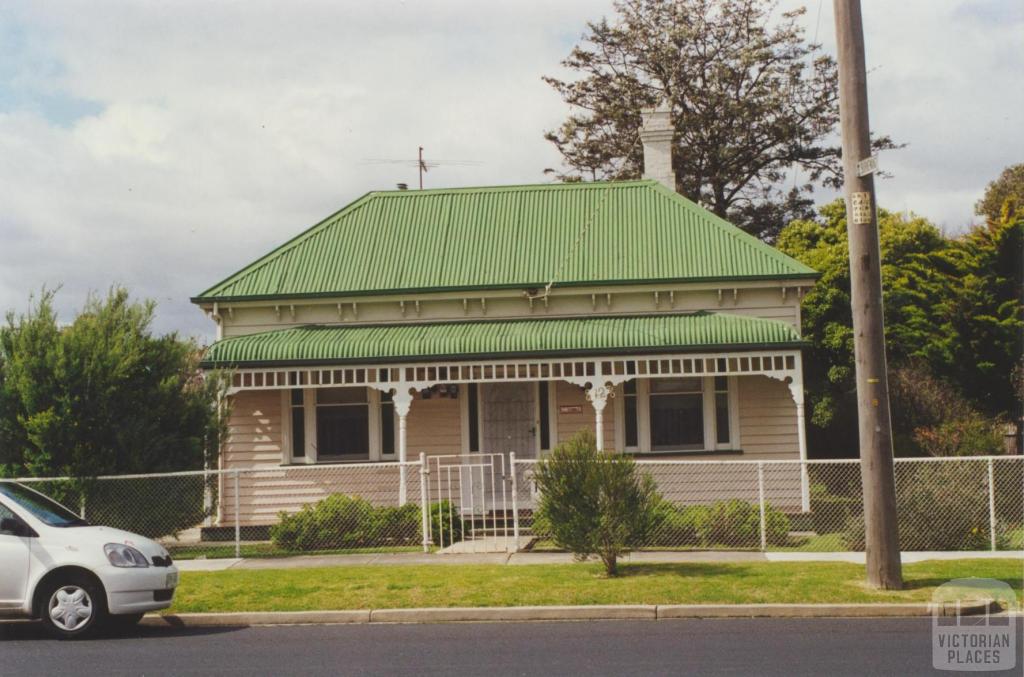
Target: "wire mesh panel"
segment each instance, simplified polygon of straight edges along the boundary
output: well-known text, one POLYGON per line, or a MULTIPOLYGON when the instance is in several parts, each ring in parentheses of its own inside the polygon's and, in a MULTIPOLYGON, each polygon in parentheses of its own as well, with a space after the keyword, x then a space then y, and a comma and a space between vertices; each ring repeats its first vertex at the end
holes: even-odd
POLYGON ((801 505, 804 490, 796 476, 802 469, 798 464, 765 463, 765 471, 768 499, 785 508, 790 530, 783 543, 769 543, 780 549, 827 552, 845 551, 857 548, 859 540, 850 536, 863 529, 863 503, 860 466, 858 461, 821 461, 806 463, 807 511, 791 509, 793 505, 801 505))
POLYGON ((175 558, 254 556, 271 556, 324 552, 374 552, 424 549, 420 464, 415 462, 282 467, 100 478, 86 481, 56 480, 26 480, 26 484, 79 512, 91 523, 113 527, 150 537, 164 544, 175 558))
MULTIPOLYGON (((92 524, 120 529, 158 540, 173 553, 203 552, 207 547, 201 545, 202 528, 211 525, 217 501, 217 474, 200 472, 157 475, 141 475, 83 480, 60 480, 22 481, 28 486, 56 500, 75 512, 92 524)), ((230 556, 230 549, 221 547, 221 556, 230 556)))
MULTIPOLYGON (((522 545, 515 535, 532 537, 532 548, 556 547, 537 512, 541 498, 534 479, 537 460, 517 460, 508 468, 504 454, 429 459, 424 468, 419 462, 300 466, 128 476, 84 480, 31 478, 19 481, 59 501, 91 522, 145 535, 162 542, 176 558, 402 551, 503 539, 513 547, 522 545)), ((641 461, 637 471, 651 477, 660 496, 645 549, 763 549, 817 551, 858 551, 864 548, 864 512, 859 461, 641 461)), ((1024 456, 897 459, 894 465, 900 544, 902 550, 1024 550, 1024 456)))
POLYGON ((674 549, 678 548, 745 549, 758 547, 760 542, 759 480, 757 465, 724 461, 684 465, 671 462, 639 462, 638 469, 653 479, 660 496, 654 525, 648 538, 647 547, 674 549))
MULTIPOLYGON (((675 461, 637 461, 638 471, 653 478, 659 497, 652 528, 643 547, 653 549, 762 549, 827 552, 864 550, 865 544, 864 506, 860 464, 857 460, 813 461, 675 461)), ((1024 458, 1018 457, 897 459, 894 468, 901 550, 908 551, 933 550, 1019 550, 1024 548, 1024 458)), ((541 499, 532 477, 536 467, 535 461, 517 461, 514 469, 519 529, 532 534, 541 547, 554 547, 542 520, 534 520, 541 499)))

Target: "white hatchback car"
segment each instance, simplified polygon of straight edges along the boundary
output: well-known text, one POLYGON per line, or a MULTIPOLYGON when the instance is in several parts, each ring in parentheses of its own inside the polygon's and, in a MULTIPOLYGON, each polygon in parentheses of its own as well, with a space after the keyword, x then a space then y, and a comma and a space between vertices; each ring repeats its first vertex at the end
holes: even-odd
POLYGON ((102 526, 92 526, 59 503, 21 484, 0 480, 0 616, 40 618, 53 635, 63 639, 85 636, 104 626, 128 626, 137 623, 145 612, 169 607, 180 576, 168 552, 156 542, 129 532, 102 526))

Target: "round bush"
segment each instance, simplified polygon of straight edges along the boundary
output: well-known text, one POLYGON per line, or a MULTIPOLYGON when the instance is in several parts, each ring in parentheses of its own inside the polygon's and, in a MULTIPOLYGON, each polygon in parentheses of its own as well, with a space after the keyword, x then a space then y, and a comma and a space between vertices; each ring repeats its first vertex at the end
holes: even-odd
MULTIPOLYGON (((760 545, 760 511, 758 506, 738 499, 715 502, 708 510, 706 520, 698 530, 702 543, 708 547, 726 546, 737 547, 756 547, 760 545)), ((786 543, 790 526, 788 517, 780 511, 766 504, 765 509, 765 522, 766 542, 771 545, 782 545, 786 543)))

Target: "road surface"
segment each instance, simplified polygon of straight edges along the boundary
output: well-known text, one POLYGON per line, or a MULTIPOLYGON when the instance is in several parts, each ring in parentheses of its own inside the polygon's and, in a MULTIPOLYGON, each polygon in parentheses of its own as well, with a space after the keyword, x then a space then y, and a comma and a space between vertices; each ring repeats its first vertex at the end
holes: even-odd
MULTIPOLYGON (((0 624, 0 675, 199 675, 458 675, 668 675, 691 674, 784 675, 904 675, 931 674, 931 619, 691 619, 672 621, 628 621, 404 625, 396 624, 179 629, 141 627, 121 636, 78 642, 49 641, 36 624, 0 624)), ((1019 647, 1015 675, 1022 675, 1019 647)))

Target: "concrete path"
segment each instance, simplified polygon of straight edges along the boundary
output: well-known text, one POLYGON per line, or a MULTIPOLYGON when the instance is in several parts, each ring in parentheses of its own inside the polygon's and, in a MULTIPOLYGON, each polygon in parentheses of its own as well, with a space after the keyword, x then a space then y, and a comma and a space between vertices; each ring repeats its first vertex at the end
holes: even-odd
MULTIPOLYGON (((556 552, 519 552, 515 553, 467 553, 461 554, 391 553, 313 556, 279 558, 181 560, 176 563, 181 571, 216 571, 230 569, 281 569, 362 565, 395 565, 428 564, 438 565, 493 564, 527 565, 532 564, 561 564, 574 562, 572 554, 556 552)), ((846 553, 718 551, 696 551, 650 552, 635 552, 621 559, 625 562, 665 563, 710 562, 810 562, 814 561, 864 563, 864 553, 846 553)), ((902 555, 903 563, 909 563, 932 560, 1011 558, 1024 559, 1024 551, 976 552, 907 552, 902 555)))

